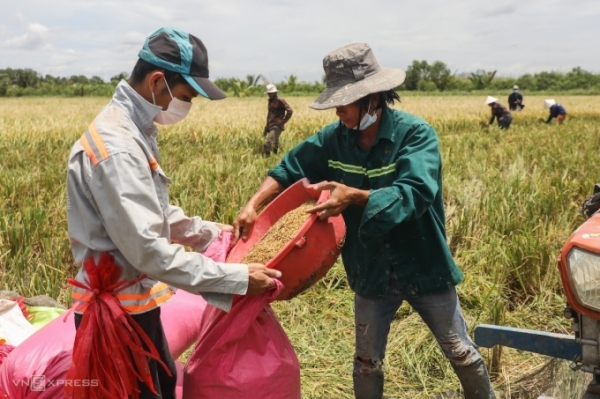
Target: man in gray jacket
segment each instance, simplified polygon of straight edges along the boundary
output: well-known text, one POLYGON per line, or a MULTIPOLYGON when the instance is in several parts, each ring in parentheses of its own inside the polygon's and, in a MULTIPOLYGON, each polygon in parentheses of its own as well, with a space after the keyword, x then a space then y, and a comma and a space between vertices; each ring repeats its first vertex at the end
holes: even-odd
MULTIPOLYGON (((280 277, 280 273, 261 264, 236 264, 215 262, 202 255, 210 243, 224 231, 233 231, 231 226, 205 221, 198 217, 187 217, 182 209, 169 203, 167 187, 170 181, 161 168, 155 122, 165 125, 173 124, 185 118, 192 105, 191 100, 198 95, 213 100, 225 98, 225 94, 209 80, 207 50, 199 38, 182 31, 171 28, 161 28, 147 38, 128 82, 120 81, 111 101, 100 113, 73 147, 69 157, 67 183, 68 199, 67 209, 69 237, 75 261, 81 267, 75 279, 80 284, 73 289, 73 301, 77 303, 75 320, 76 326, 85 325, 91 297, 98 294, 97 290, 82 288, 86 284, 90 286, 89 262, 98 263, 108 257, 121 270, 118 280, 124 282, 122 288, 111 294, 148 336, 172 375, 154 360, 148 362, 154 389, 139 381, 140 398, 175 398, 175 367, 167 346, 160 320, 160 305, 172 296, 172 287, 203 295, 208 303, 228 311, 234 294, 258 294, 275 286, 272 278, 280 277), (184 246, 191 247, 195 252, 186 251, 184 246)), ((88 333, 102 334, 102 330, 88 333)))

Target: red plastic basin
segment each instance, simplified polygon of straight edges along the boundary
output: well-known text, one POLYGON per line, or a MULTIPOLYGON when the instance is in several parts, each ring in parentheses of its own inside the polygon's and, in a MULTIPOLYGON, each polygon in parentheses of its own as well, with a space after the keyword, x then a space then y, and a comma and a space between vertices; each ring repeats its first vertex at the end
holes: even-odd
MULTIPOLYGON (((307 219, 293 237, 265 266, 279 270, 282 274, 281 281, 285 287, 276 300, 289 300, 304 291, 326 274, 333 265, 338 257, 344 241, 346 228, 342 216, 331 217, 326 220, 319 220, 317 214, 307 214, 307 219)), ((258 214, 253 227, 246 241, 240 240, 232 249, 228 255, 226 262, 239 262, 282 216, 310 200, 316 200, 319 204, 329 199, 329 190, 320 192, 306 188, 309 184, 308 179, 302 179, 289 187, 279 195, 258 214)))

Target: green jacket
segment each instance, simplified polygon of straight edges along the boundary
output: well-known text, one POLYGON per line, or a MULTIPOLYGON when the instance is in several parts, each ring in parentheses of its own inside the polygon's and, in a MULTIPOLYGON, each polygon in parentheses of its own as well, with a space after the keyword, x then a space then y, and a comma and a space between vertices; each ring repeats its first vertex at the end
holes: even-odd
POLYGON ((277 166, 269 171, 269 175, 286 187, 305 176, 312 184, 325 180, 339 182, 348 186, 371 191, 366 206, 350 205, 343 212, 347 233, 342 255, 350 286, 360 296, 378 298, 385 297, 391 273, 395 275, 405 298, 413 298, 441 291, 462 281, 463 275, 454 262, 446 240, 442 190, 441 159, 436 131, 421 118, 384 106, 378 135, 370 150, 366 151, 355 142, 355 131, 347 129, 340 121, 330 124, 292 149, 277 166))

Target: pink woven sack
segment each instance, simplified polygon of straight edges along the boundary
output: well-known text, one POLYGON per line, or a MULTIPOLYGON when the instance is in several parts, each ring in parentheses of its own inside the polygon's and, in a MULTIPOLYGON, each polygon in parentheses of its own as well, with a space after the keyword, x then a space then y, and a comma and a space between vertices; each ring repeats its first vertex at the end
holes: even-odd
POLYGON ((277 297, 283 288, 283 284, 276 280, 277 288, 260 295, 237 297, 229 314, 209 305, 203 315, 203 325, 199 340, 184 369, 183 384, 183 399, 301 399, 300 368, 295 351, 269 304, 277 297))

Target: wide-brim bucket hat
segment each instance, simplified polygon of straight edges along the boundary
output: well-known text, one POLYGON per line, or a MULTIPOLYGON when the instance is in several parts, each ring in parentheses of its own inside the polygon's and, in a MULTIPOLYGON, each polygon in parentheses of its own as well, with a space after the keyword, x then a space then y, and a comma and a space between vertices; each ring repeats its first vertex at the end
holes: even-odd
POLYGON ((322 110, 350 104, 370 94, 387 91, 395 88, 404 82, 406 74, 404 70, 380 66, 375 57, 369 45, 365 43, 354 43, 335 50, 324 57, 323 66, 325 73, 326 88, 310 106, 312 109, 322 110))

